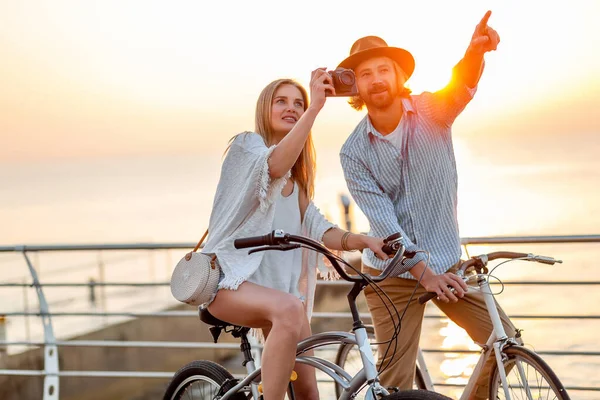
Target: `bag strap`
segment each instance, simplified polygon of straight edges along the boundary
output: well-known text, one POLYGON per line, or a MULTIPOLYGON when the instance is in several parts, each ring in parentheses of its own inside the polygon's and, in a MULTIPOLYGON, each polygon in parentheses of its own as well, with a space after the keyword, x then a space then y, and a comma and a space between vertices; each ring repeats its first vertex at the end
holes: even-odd
POLYGON ((196 252, 200 247, 202 243, 206 237, 208 233, 208 228, 205 233, 203 235, 200 240, 197 244, 193 250, 193 252, 196 252))
MULTIPOLYGON (((191 259, 192 255, 192 253, 196 252, 200 247, 202 243, 206 237, 208 233, 208 228, 198 243, 192 251, 187 253, 185 256, 185 258, 188 262, 191 259)), ((214 267, 213 268, 214 270, 214 267)))

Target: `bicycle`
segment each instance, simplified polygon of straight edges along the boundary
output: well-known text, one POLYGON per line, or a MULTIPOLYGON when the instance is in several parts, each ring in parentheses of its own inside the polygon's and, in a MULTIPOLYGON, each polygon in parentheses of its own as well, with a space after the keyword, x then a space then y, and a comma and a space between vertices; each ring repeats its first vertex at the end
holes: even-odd
MULTIPOLYGON (((434 392, 418 390, 390 392, 380 384, 374 358, 369 345, 366 327, 360 319, 356 302, 357 297, 367 285, 379 282, 391 275, 396 276, 406 268, 402 263, 405 251, 399 233, 386 238, 386 252, 395 254, 385 270, 378 277, 362 274, 350 275, 340 266, 340 262, 352 267, 319 243, 306 237, 287 234, 280 230, 276 230, 267 235, 234 240, 235 248, 253 248, 250 252, 273 250, 285 251, 304 247, 323 254, 330 262, 341 278, 354 284, 347 297, 353 321, 352 332, 338 331, 326 332, 314 334, 298 343, 296 362, 309 365, 323 372, 342 388, 339 400, 353 399, 361 390, 366 390, 365 397, 371 400, 446 400, 450 398, 434 392), (351 375, 333 362, 320 357, 303 355, 306 351, 325 346, 353 344, 359 347, 363 366, 356 374, 351 375)), ((231 399, 238 400, 251 398, 257 400, 261 398, 259 387, 262 369, 256 367, 251 351, 251 346, 247 337, 248 327, 237 326, 215 318, 206 308, 200 308, 200 319, 207 323, 216 343, 222 331, 231 333, 241 341, 240 347, 247 373, 243 378, 237 379, 224 367, 212 361, 202 360, 191 362, 177 371, 168 386, 164 396, 164 400, 189 399, 193 398, 226 400, 231 399)), ((295 399, 293 388, 293 375, 290 379, 288 396, 291 400, 295 399)))
MULTIPOLYGON (((569 395, 556 375, 544 360, 537 354, 517 342, 516 338, 507 336, 500 319, 489 283, 490 272, 487 267, 489 261, 500 259, 507 259, 493 269, 507 262, 517 260, 533 261, 551 265, 563 262, 550 257, 521 253, 501 251, 476 256, 462 263, 457 273, 467 284, 475 279, 477 286, 469 285, 469 290, 480 290, 484 296, 486 307, 493 325, 493 330, 486 344, 482 346, 481 356, 459 400, 469 399, 483 367, 489 357, 495 356, 496 361, 489 377, 489 399, 535 399, 548 398, 562 400, 570 400, 569 395)), ((415 379, 415 386, 420 389, 435 390, 419 349, 415 379)), ((351 344, 339 345, 335 363, 344 367, 354 359, 356 351, 351 344)), ((427 293, 419 298, 419 302, 423 304, 435 297, 436 293, 427 293)), ((366 327, 369 332, 373 330, 366 327)), ((374 332, 371 336, 374 340, 374 332)))

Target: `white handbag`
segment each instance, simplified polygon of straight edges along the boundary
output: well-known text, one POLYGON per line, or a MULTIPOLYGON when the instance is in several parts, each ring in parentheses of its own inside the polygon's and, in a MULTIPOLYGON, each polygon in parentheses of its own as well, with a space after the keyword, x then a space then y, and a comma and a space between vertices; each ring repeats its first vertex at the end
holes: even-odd
POLYGON ((197 252, 208 233, 208 229, 193 250, 185 255, 177 264, 172 274, 170 284, 171 292, 175 299, 186 304, 197 306, 211 301, 216 293, 220 275, 220 268, 216 259, 216 256, 197 252))

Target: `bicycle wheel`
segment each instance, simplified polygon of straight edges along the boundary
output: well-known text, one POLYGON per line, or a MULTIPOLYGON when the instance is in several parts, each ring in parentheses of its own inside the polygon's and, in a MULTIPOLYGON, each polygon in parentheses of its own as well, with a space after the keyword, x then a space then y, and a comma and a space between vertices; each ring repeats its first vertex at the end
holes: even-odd
MULTIPOLYGON (((363 368, 362 362, 358 348, 354 345, 350 344, 341 344, 337 351, 335 363, 353 376, 363 368)), ((426 388, 423 376, 418 366, 416 366, 414 388, 425 390, 426 388)), ((374 326, 367 325, 366 328, 369 339, 371 343, 375 342, 374 326)), ((378 357, 378 345, 371 345, 371 349, 373 350, 376 361, 378 357)), ((339 398, 342 392, 342 387, 336 384, 336 397, 339 398)))
MULTIPOLYGON (((225 368, 218 364, 211 361, 201 360, 189 363, 176 372, 167 388, 163 400, 178 400, 182 399, 199 400, 212 400, 223 386, 222 394, 235 385, 233 377, 225 368)), ((237 400, 246 400, 245 393, 237 393, 231 398, 237 400)))
POLYGON ((441 394, 435 392, 424 390, 405 390, 407 391, 394 392, 387 396, 382 397, 381 400, 452 400, 451 398, 441 394))
MULTIPOLYGON (((569 400, 570 398, 564 387, 550 367, 535 353, 526 348, 519 346, 513 346, 502 350, 507 357, 507 359, 504 363, 510 395, 512 399, 534 399, 536 400, 547 399, 569 400)), ((506 399, 497 365, 495 363, 490 375, 490 399, 506 399)))

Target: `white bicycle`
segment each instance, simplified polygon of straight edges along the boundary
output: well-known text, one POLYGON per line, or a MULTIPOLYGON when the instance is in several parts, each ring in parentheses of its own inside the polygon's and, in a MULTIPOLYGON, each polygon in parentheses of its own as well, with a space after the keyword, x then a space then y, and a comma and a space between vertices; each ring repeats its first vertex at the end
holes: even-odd
MULTIPOLYGON (((523 260, 553 265, 562 261, 549 257, 530 254, 500 251, 473 257, 463 263, 457 273, 469 286, 469 290, 480 291, 484 296, 486 307, 493 325, 493 330, 482 350, 479 360, 459 400, 465 400, 470 397, 480 376, 483 367, 490 357, 495 357, 496 361, 489 377, 489 399, 516 400, 524 399, 533 400, 549 399, 570 400, 569 395, 556 375, 544 360, 536 353, 520 345, 514 337, 508 337, 503 327, 489 283, 488 262, 496 259, 523 260)), ((419 349, 415 374, 415 388, 433 391, 434 387, 426 366, 421 350, 419 349)), ((336 363, 347 371, 352 372, 356 366, 357 348, 345 343, 338 348, 336 363)), ((419 297, 419 302, 423 304, 436 296, 434 292, 419 297)), ((373 326, 366 326, 371 340, 375 341, 373 326)), ((372 344, 373 349, 377 352, 377 346, 372 344)))
MULTIPOLYGON (((354 283, 347 297, 349 307, 353 317, 352 332, 339 331, 316 333, 298 343, 296 362, 311 366, 327 375, 341 389, 336 398, 343 400, 355 399, 358 394, 370 400, 451 400, 447 397, 431 391, 417 390, 395 391, 391 393, 379 384, 379 376, 365 326, 359 317, 356 298, 367 285, 375 285, 390 275, 395 276, 406 270, 401 262, 404 256, 404 249, 401 244, 402 239, 398 233, 386 239, 387 245, 383 248, 388 254, 396 253, 387 268, 377 277, 359 273, 349 276, 339 263, 352 267, 319 243, 306 237, 286 234, 281 229, 264 236, 237 239, 233 242, 236 248, 253 248, 249 252, 264 251, 286 251, 303 247, 320 253, 327 257, 342 279, 354 283), (348 345, 360 348, 361 369, 350 373, 329 360, 320 357, 307 355, 306 351, 333 345, 348 345)), ((200 312, 200 319, 210 326, 210 330, 216 343, 222 331, 231 333, 235 337, 240 339, 240 348, 247 373, 238 380, 224 367, 210 360, 197 360, 189 363, 176 372, 165 391, 164 400, 182 400, 186 399, 221 400, 232 399, 237 400, 262 399, 261 389, 261 368, 255 365, 250 344, 247 337, 249 328, 235 325, 215 318, 205 307, 200 312)), ((295 399, 293 381, 298 377, 291 375, 287 397, 291 400, 295 399)))

